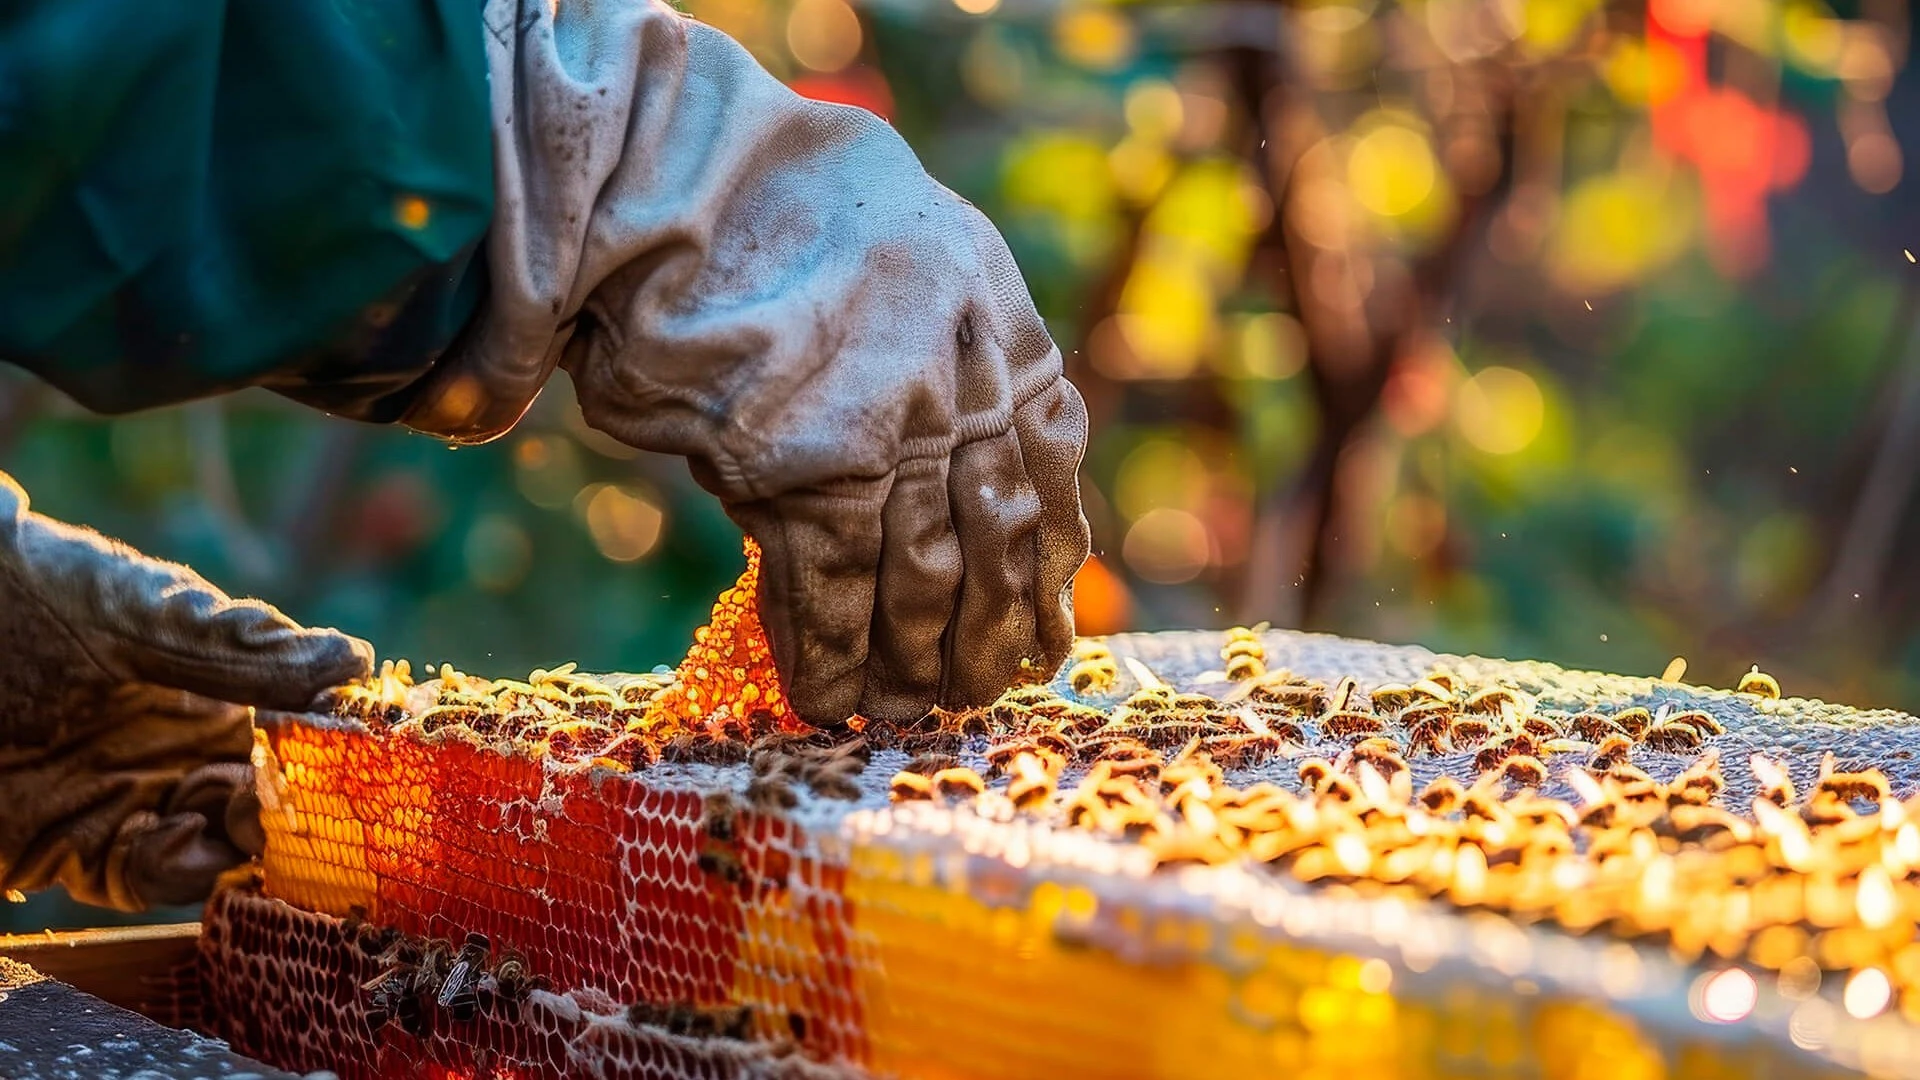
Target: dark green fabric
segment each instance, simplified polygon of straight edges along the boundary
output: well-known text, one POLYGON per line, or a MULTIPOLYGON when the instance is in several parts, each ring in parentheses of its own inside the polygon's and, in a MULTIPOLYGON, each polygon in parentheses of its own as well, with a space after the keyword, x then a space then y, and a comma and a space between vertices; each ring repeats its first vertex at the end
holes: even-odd
POLYGON ((257 385, 370 419, 392 419, 396 399, 455 335, 476 307, 483 283, 474 251, 492 210, 492 168, 480 0, 0 0, 0 358, 36 372, 90 408, 115 413, 257 385))

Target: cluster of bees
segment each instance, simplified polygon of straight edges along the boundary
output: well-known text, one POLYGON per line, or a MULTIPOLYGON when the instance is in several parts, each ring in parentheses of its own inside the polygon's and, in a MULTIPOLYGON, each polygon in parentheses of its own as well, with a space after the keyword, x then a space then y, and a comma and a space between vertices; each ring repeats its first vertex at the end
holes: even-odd
POLYGON ((534 672, 526 680, 477 678, 446 664, 427 669, 428 681, 416 683, 408 661, 387 661, 371 682, 337 690, 330 711, 397 734, 456 733, 537 756, 619 770, 638 768, 659 760, 740 761, 753 740, 805 731, 787 706, 756 609, 759 551, 749 540, 746 569, 736 585, 722 593, 683 662, 671 673, 596 678, 579 672, 573 663, 534 672))
POLYGON ((493 956, 487 937, 471 933, 457 949, 445 939, 423 939, 369 923, 358 910, 345 921, 344 930, 355 946, 378 964, 378 973, 359 987, 367 1004, 365 1016, 370 1033, 376 1033, 391 1023, 417 1038, 431 1033, 437 1018, 465 1024, 479 1017, 499 1018, 511 1015, 534 989, 547 989, 546 980, 529 973, 525 958, 512 950, 493 956))
MULTIPOLYGON (((424 1038, 446 1023, 467 1024, 477 1019, 510 1020, 532 991, 552 988, 544 977, 529 974, 525 957, 511 950, 494 957, 484 934, 469 934, 457 949, 446 939, 425 939, 367 923, 363 912, 355 911, 342 924, 349 941, 378 965, 379 972, 360 986, 368 1032, 375 1035, 391 1024, 415 1038, 424 1038)), ((691 1037, 749 1038, 753 1016, 749 1007, 736 1005, 702 1006, 682 1003, 666 1005, 642 1002, 627 1006, 624 1018, 634 1026, 651 1026, 691 1037)))
MULTIPOLYGON (((1760 792, 1745 810, 1725 805, 1715 717, 1704 710, 1636 707, 1549 711, 1514 686, 1471 684, 1443 670, 1404 685, 1315 680, 1269 666, 1259 627, 1228 631, 1217 670, 1195 681, 1220 693, 1182 692, 1095 640, 1077 643, 1064 675, 1072 699, 1039 685, 1016 688, 987 709, 936 713, 917 728, 861 726, 857 738, 808 732, 788 713, 754 609, 758 554, 749 547, 749 567, 675 674, 599 681, 564 667, 519 680, 479 680, 442 665, 432 682, 415 686, 406 665, 389 665, 372 685, 343 692, 337 711, 397 730, 461 730, 549 755, 624 769, 687 755, 751 763, 746 803, 766 813, 795 807, 800 787, 826 798, 857 799, 872 748, 891 746, 919 752, 888 784, 892 799, 1004 803, 1014 812, 1137 842, 1163 863, 1260 864, 1299 879, 1497 910, 1519 920, 1665 940, 1682 957, 1713 956, 1777 971, 1881 971, 1905 1012, 1920 1020, 1920 801, 1898 801, 1878 771, 1839 771, 1830 758, 1808 791, 1796 791, 1782 764, 1757 755, 1749 762, 1760 792), (1694 757, 1679 776, 1658 781, 1634 761, 1642 751, 1694 757), (1415 763, 1431 758, 1443 763, 1438 777, 1416 788, 1415 763)), ((472 941, 463 950, 382 955, 391 970, 369 985, 378 1017, 418 1025, 423 999, 456 1011, 484 1007, 481 986, 513 985, 496 974, 476 980, 472 941)), ((713 815, 713 868, 728 867, 732 811, 713 815)), ((1735 689, 1754 698, 1779 698, 1778 682, 1756 668, 1735 689)))
MULTIPOLYGON (((1547 710, 1510 685, 1471 685, 1442 670, 1406 685, 1311 680, 1268 667, 1255 630, 1228 633, 1219 695, 1179 692, 1129 660, 1138 688, 1107 712, 1035 687, 1013 690, 987 712, 988 745, 977 770, 942 757, 915 763, 892 779, 892 798, 1007 803, 1015 811, 1137 842, 1164 864, 1262 864, 1297 879, 1500 911, 1516 920, 1665 941, 1683 959, 1716 958, 1818 981, 1820 972, 1875 972, 1892 988, 1886 1001, 1920 1021, 1920 796, 1902 803, 1879 770, 1842 771, 1829 754, 1808 790, 1796 790, 1783 763, 1755 754, 1748 762, 1759 789, 1746 813, 1726 806, 1719 749, 1709 744, 1725 728, 1704 710, 1632 707, 1569 712, 1547 710), (1633 761, 1642 750, 1693 758, 1677 776, 1659 781, 1633 761), (1416 788, 1413 761, 1443 758, 1439 776, 1416 788), (1542 793, 1558 781, 1575 794, 1563 800, 1542 793), (1228 775, 1271 778, 1235 784, 1228 775)), ((1083 643, 1066 675, 1076 695, 1114 692, 1123 667, 1098 643, 1083 643)), ((1778 682, 1755 668, 1735 690, 1754 699, 1780 697, 1778 682)))

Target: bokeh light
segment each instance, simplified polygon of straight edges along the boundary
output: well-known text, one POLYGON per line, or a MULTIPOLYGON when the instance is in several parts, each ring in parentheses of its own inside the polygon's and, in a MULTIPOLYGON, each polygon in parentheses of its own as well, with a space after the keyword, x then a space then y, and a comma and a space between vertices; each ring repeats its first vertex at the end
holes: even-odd
POLYGON ((1856 972, 1847 982, 1843 992, 1843 1005, 1848 1014, 1858 1019, 1868 1019, 1882 1013, 1891 1002, 1892 988, 1888 976, 1881 970, 1869 967, 1856 972))
POLYGON ((795 0, 787 22, 787 42, 795 60, 805 67, 818 72, 837 72, 851 64, 859 55, 863 45, 863 32, 858 16, 846 0, 795 0))
POLYGON ((1702 976, 1696 984, 1693 996, 1694 1014, 1702 1020, 1726 1024, 1737 1023, 1751 1014, 1758 1001, 1758 984, 1751 974, 1741 969, 1728 968, 1702 976))
POLYGON ((1510 367, 1494 366, 1481 369, 1458 388, 1455 421, 1459 434, 1469 445, 1487 454, 1502 455, 1518 453, 1530 446, 1541 433, 1545 417, 1545 402, 1538 383, 1526 373, 1510 367))
POLYGON ((1206 525, 1199 517, 1183 510, 1160 508, 1145 512, 1127 531, 1123 545, 1123 556, 1130 569, 1147 582, 1164 585, 1177 585, 1191 581, 1206 569, 1212 558, 1212 540, 1206 525))
POLYGON ((605 558, 617 562, 631 562, 647 557, 659 542, 665 525, 665 515, 655 498, 637 488, 603 482, 582 490, 576 503, 596 547, 605 558))

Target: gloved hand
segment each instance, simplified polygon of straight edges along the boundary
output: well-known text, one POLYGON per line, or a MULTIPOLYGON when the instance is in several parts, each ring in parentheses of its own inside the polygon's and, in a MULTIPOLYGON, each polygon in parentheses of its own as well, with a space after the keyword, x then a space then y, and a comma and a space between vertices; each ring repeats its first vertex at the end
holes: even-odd
POLYGON ((219 874, 258 852, 261 842, 250 761, 253 744, 250 706, 299 709, 325 689, 369 675, 372 653, 368 644, 332 631, 302 629, 265 604, 230 599, 190 570, 150 559, 106 538, 31 514, 24 491, 0 472, 0 888, 34 890, 59 881, 80 901, 127 910, 204 899, 219 874))
POLYGON ((456 438, 489 439, 513 424, 558 363, 571 373, 588 423, 635 447, 688 456, 697 479, 764 550, 761 610, 791 702, 809 722, 917 718, 934 705, 984 705, 1017 681, 1051 676, 1072 644, 1071 579, 1089 551, 1075 474, 1086 444, 1086 414, 1003 240, 979 211, 931 179, 892 128, 866 111, 805 101, 779 84, 732 40, 651 0, 493 0, 485 8, 496 141, 497 208, 487 248, 492 293, 406 423, 456 438))

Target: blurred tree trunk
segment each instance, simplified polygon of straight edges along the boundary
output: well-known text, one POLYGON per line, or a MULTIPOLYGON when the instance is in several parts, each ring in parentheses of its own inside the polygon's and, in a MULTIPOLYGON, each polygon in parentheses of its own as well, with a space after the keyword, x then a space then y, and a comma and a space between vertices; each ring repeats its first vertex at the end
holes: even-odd
POLYGON ((1353 249, 1316 246, 1300 226, 1300 215, 1311 207, 1299 194, 1313 183, 1336 183, 1309 92, 1289 83, 1280 65, 1262 65, 1247 57, 1237 83, 1242 106, 1262 120, 1267 151, 1257 160, 1276 209, 1269 235, 1263 238, 1281 306, 1293 308, 1307 335, 1307 371, 1320 420, 1314 445, 1296 481, 1263 492, 1257 505, 1253 547, 1239 614, 1243 621, 1270 619, 1301 628, 1316 627, 1338 585, 1341 538, 1355 508, 1340 479, 1341 463, 1364 438, 1396 365, 1435 327, 1438 314, 1448 306, 1459 265, 1510 187, 1513 115, 1511 91, 1496 83, 1488 103, 1500 170, 1481 193, 1464 196, 1448 233, 1410 263, 1353 249))

